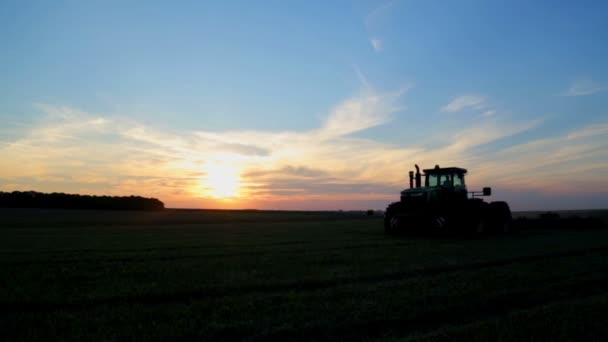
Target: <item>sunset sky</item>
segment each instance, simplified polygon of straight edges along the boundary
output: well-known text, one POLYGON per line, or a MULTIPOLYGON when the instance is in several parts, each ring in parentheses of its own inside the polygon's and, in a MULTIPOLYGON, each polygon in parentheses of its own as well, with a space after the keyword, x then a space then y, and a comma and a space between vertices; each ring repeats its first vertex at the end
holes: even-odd
POLYGON ((290 209, 384 209, 408 184, 407 173, 416 163, 427 169, 435 165, 467 167, 469 191, 492 185, 494 193, 490 200, 507 200, 514 210, 608 208, 608 1, 134 1, 52 1, 2 0, 0 8, 0 191, 27 190, 89 194, 136 195, 160 198, 168 207, 290 209))

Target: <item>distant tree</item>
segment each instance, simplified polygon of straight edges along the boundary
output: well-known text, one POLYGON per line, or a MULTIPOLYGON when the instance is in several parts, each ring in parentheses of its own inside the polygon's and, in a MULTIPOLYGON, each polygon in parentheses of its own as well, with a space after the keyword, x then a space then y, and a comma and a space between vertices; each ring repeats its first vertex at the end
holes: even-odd
POLYGON ((369 216, 374 216, 374 210, 369 209, 368 211, 367 209, 366 215, 369 216))
POLYGON ((164 203, 155 198, 146 198, 138 196, 126 196, 122 197, 116 196, 98 196, 58 193, 50 193, 50 194, 31 191, 21 192, 15 191, 13 192, 0 192, 0 207, 21 208, 46 208, 69 209, 89 209, 112 210, 160 210, 164 209, 164 203))

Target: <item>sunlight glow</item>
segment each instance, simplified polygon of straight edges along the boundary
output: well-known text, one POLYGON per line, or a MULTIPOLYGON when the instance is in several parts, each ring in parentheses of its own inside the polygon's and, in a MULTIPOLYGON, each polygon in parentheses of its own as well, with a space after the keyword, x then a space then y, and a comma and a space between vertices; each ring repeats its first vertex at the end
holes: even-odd
POLYGON ((205 170, 206 174, 203 180, 203 189, 204 195, 219 199, 226 199, 239 196, 239 191, 241 187, 240 173, 240 169, 233 165, 229 165, 217 162, 214 162, 205 164, 205 170))

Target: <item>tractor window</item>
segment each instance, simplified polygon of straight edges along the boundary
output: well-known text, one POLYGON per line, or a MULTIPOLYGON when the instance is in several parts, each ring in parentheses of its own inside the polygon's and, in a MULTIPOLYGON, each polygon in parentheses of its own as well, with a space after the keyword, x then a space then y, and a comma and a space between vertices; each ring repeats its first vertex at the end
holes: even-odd
POLYGON ((440 185, 439 184, 437 175, 428 175, 428 184, 431 187, 440 185))
POLYGON ((451 180, 449 175, 444 175, 440 176, 440 182, 439 184, 445 187, 447 186, 451 186, 452 184, 451 180))
POLYGON ((454 182, 453 180, 454 187, 460 187, 464 186, 464 179, 462 175, 458 174, 454 175, 454 182))

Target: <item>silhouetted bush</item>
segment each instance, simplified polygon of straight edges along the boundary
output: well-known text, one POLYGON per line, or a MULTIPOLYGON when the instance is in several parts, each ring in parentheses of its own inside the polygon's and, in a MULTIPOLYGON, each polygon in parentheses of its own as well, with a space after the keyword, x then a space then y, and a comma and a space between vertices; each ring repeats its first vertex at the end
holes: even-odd
POLYGON ((15 191, 13 192, 0 192, 0 207, 19 208, 43 208, 66 209, 89 209, 112 210, 160 210, 164 209, 164 203, 155 198, 146 198, 138 196, 127 196, 123 197, 113 196, 96 196, 60 193, 50 193, 50 194, 31 191, 23 192, 15 191))
POLYGON ((369 209, 371 210, 367 210, 366 215, 369 216, 374 216, 374 210, 369 209))

